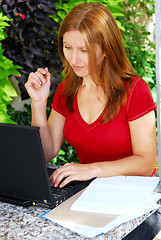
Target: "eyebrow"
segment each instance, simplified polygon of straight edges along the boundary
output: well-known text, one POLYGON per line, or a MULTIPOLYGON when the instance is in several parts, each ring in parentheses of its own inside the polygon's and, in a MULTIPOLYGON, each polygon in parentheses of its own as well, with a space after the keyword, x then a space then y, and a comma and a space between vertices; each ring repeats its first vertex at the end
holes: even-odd
POLYGON ((69 44, 64 41, 62 42, 66 44, 69 45, 69 44))
MULTIPOLYGON (((69 46, 71 45, 66 42, 64 41, 63 40, 63 44, 67 44, 69 46)), ((85 48, 87 47, 84 45, 85 46, 79 47, 80 49, 85 48)))

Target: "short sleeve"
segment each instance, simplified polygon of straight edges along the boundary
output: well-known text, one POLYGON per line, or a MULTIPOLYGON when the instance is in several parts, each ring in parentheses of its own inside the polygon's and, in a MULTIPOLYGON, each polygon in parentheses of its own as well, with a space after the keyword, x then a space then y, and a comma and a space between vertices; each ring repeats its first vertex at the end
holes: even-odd
POLYGON ((142 79, 138 78, 133 84, 130 91, 127 102, 126 109, 126 114, 128 121, 132 121, 143 116, 149 112, 153 110, 156 110, 156 105, 155 105, 149 88, 145 82, 142 79))
POLYGON ((51 106, 54 110, 61 114, 61 115, 66 116, 67 105, 66 102, 66 96, 64 95, 62 95, 63 87, 64 89, 65 82, 61 82, 56 90, 55 95, 54 94, 53 100, 51 106))

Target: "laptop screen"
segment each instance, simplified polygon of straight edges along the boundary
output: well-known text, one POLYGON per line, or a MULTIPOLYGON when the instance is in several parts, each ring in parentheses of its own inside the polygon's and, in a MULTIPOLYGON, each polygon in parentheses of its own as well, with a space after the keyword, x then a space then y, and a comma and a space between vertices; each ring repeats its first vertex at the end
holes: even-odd
POLYGON ((12 199, 13 198, 38 202, 47 203, 52 204, 52 199, 45 162, 43 154, 39 132, 39 128, 37 127, 26 126, 7 124, 0 123, 0 195, 8 197, 12 199))

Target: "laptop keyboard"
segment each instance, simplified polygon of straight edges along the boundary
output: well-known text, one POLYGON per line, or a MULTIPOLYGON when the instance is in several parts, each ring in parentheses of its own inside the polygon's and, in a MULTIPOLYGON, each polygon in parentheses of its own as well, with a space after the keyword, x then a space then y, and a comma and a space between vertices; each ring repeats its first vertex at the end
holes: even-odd
POLYGON ((80 182, 78 181, 73 181, 71 182, 63 187, 63 188, 58 187, 60 186, 56 187, 51 187, 52 193, 52 195, 54 198, 63 197, 68 193, 73 190, 73 186, 74 188, 78 187, 79 189, 80 182))
MULTIPOLYGON (((60 188, 59 186, 57 187, 51 186, 52 196, 54 200, 55 204, 55 206, 57 206, 64 201, 75 194, 80 191, 88 185, 93 179, 86 181, 73 181, 64 186, 65 187, 60 188)), ((47 164, 47 169, 49 177, 59 166, 58 166, 47 164)))

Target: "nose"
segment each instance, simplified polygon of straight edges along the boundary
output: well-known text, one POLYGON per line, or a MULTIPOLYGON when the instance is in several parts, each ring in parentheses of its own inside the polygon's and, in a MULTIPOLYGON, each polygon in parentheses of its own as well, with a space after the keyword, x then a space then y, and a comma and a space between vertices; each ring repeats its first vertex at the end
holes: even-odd
POLYGON ((71 59, 70 60, 72 65, 77 65, 79 62, 79 54, 77 50, 73 50, 71 54, 71 59))

